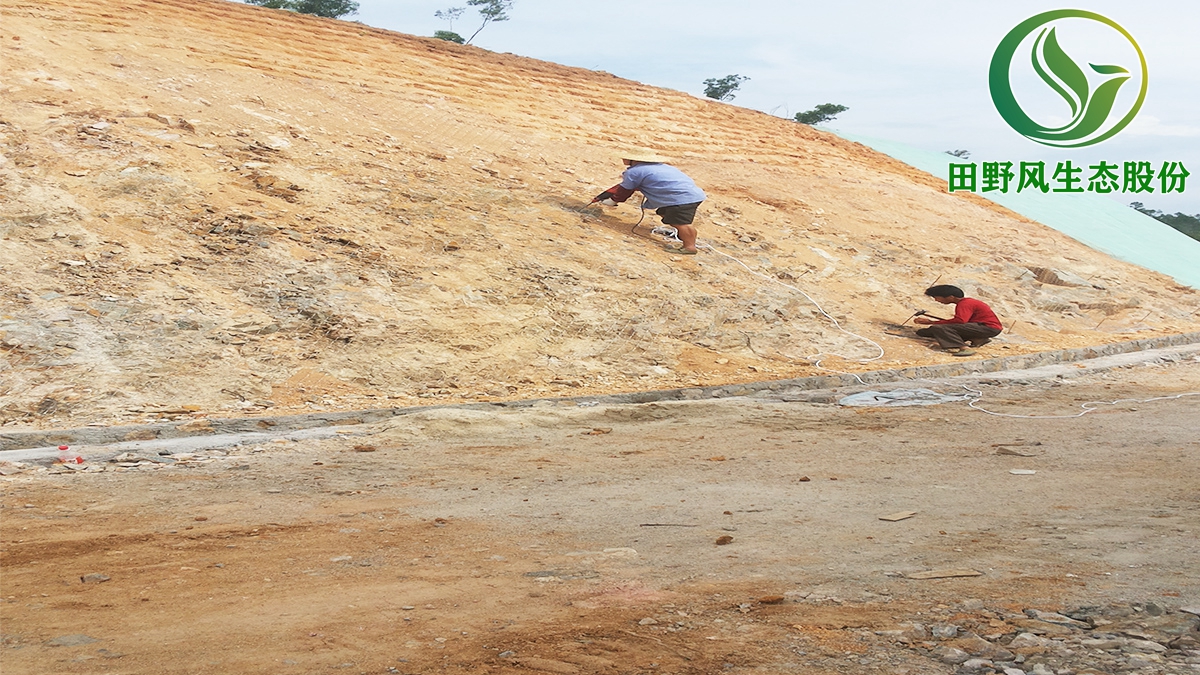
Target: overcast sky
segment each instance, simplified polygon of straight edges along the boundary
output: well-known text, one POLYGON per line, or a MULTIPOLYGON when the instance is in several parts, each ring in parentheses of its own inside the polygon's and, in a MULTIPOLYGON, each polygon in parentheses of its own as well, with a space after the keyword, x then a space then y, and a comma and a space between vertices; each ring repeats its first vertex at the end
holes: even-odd
MULTIPOLYGON (((829 101, 851 108, 829 126, 853 133, 895 140, 929 150, 968 149, 973 161, 1074 161, 1076 165, 1107 161, 1184 162, 1193 175, 1184 194, 1117 196, 1125 203, 1136 200, 1169 212, 1200 213, 1200 38, 1200 0, 1088 0, 1081 2, 946 0, 846 0, 827 2, 744 0, 736 2, 708 0, 515 0, 509 21, 488 25, 474 40, 476 46, 610 73, 652 85, 703 95, 703 80, 733 74, 748 76, 732 104, 786 117, 829 101), (1092 147, 1069 150, 1047 148, 1018 135, 999 117, 988 91, 988 65, 1003 35, 1023 20, 1041 12, 1063 8, 1086 9, 1112 18, 1132 34, 1145 54, 1150 72, 1146 101, 1134 122, 1116 137, 1092 147)), ((349 18, 373 26, 426 37, 451 26, 433 15, 436 10, 466 5, 465 0, 360 0, 359 14, 349 18)), ((477 13, 470 7, 452 28, 467 37, 480 25, 477 13)), ((1063 35, 1063 48, 1078 61, 1088 60, 1087 45, 1073 44, 1063 35)))

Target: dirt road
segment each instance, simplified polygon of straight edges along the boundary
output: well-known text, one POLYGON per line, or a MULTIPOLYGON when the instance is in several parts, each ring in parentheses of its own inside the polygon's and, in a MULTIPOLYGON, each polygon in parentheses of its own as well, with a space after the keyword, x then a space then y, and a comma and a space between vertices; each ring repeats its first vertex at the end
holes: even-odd
MULTIPOLYGON (((174 456, 168 466, 130 460, 100 473, 29 473, 3 478, 3 656, 6 673, 781 673, 952 673, 968 655, 1031 673, 1196 672, 1195 616, 1174 610, 1200 604, 1198 396, 1113 406, 1077 419, 1033 420, 988 416, 959 404, 893 409, 861 409, 760 400, 731 400, 613 407, 545 406, 523 411, 432 410, 324 440, 270 443, 174 456), (1021 610, 1054 611, 1093 606, 1081 625, 1032 619, 1021 610), (938 570, 971 570, 980 576, 940 579, 912 578, 938 570), (892 523, 879 517, 907 510, 917 514, 892 523)), ((1191 361, 985 388, 984 408, 1023 414, 1074 414, 1082 401, 1163 396, 1200 391, 1200 362, 1191 361)))

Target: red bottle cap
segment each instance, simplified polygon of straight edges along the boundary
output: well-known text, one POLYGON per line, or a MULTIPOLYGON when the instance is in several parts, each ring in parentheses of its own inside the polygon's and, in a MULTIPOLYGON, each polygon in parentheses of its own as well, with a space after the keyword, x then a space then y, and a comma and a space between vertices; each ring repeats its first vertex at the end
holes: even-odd
POLYGON ((69 449, 69 446, 67 445, 61 445, 57 447, 60 450, 64 450, 64 451, 69 449))

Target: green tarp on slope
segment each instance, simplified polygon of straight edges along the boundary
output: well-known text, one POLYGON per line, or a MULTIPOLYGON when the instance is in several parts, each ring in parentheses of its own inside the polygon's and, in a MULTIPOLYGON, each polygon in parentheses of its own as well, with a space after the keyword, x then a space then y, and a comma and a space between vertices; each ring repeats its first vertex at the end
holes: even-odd
MULTIPOLYGON (((1024 216, 1057 230, 1095 249, 1119 259, 1169 275, 1182 284, 1200 289, 1200 243, 1164 224, 1108 197, 1090 193, 1081 194, 1045 193, 1034 190, 1020 193, 1011 192, 1004 194, 993 192, 980 195, 1024 216)), ((953 162, 966 162, 943 153, 923 150, 899 143, 822 128, 843 138, 857 142, 944 180, 948 179, 948 163, 953 162)))

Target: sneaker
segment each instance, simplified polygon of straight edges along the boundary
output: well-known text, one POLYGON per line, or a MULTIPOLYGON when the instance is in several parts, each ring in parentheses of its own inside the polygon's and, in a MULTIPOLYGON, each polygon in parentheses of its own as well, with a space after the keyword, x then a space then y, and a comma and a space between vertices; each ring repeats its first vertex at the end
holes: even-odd
POLYGON ((963 357, 972 356, 976 354, 974 350, 966 348, 962 348, 952 352, 953 355, 957 357, 963 357))

